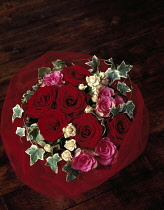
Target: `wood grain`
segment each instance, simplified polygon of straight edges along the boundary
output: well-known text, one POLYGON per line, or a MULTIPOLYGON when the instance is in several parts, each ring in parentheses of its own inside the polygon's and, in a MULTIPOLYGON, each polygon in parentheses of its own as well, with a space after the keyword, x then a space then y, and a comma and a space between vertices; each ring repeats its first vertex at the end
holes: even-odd
POLYGON ((54 0, 33 0, 29 1, 17 0, 0 0, 0 110, 1 112, 3 103, 10 80, 15 72, 19 69, 48 51, 71 51, 89 54, 96 55, 102 58, 108 58, 113 57, 118 64, 123 60, 133 65, 133 70, 130 74, 131 78, 139 87, 144 97, 145 103, 149 111, 150 119, 150 134, 148 143, 144 152, 139 158, 109 180, 104 183, 100 186, 71 199, 51 199, 34 191, 23 184, 16 176, 11 167, 6 155, 2 142, 0 140, 0 209, 39 209, 46 210, 57 209, 61 210, 66 209, 113 209, 115 210, 120 209, 148 209, 157 210, 164 209, 164 203, 162 203, 163 189, 163 175, 162 170, 164 155, 162 147, 164 136, 164 118, 163 101, 164 89, 163 82, 164 78, 163 69, 164 64, 163 53, 163 45, 164 27, 162 26, 163 20, 162 0, 141 0, 125 1, 117 0, 113 1, 109 0, 92 0, 88 1, 64 0, 60 1, 54 0))

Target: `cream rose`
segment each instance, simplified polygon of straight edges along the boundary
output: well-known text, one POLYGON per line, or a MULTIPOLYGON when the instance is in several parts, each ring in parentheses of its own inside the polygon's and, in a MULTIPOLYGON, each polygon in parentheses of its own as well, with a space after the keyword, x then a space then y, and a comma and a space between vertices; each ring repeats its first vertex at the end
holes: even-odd
POLYGON ((70 140, 66 140, 65 145, 64 146, 67 150, 72 151, 76 148, 77 148, 76 144, 76 140, 72 139, 70 140))
POLYGON ((87 82, 90 87, 94 87, 98 85, 100 82, 100 77, 96 76, 98 75, 94 75, 92 76, 87 76, 86 79, 87 82))
POLYGON ((85 113, 89 113, 93 111, 93 108, 92 107, 88 105, 85 110, 85 113))
POLYGON ((48 144, 47 143, 44 147, 44 150, 47 152, 52 152, 52 147, 48 144))
POLYGON ((81 84, 79 84, 78 88, 81 90, 85 90, 87 87, 87 85, 81 84))
POLYGON ((61 158, 66 161, 70 161, 72 158, 71 152, 69 150, 65 150, 61 155, 61 158))
POLYGON ((69 138, 71 136, 75 136, 76 134, 76 129, 74 125, 71 124, 73 123, 69 123, 68 126, 62 129, 64 134, 65 139, 66 138, 69 138))

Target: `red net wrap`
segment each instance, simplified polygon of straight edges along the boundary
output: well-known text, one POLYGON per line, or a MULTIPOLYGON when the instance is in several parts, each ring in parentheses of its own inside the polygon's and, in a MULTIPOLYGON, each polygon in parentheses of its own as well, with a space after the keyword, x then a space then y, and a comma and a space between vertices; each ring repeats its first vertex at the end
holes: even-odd
MULTIPOLYGON (((20 137, 14 133, 17 127, 23 127, 23 120, 19 118, 14 119, 16 120, 12 124, 12 109, 16 104, 20 104, 22 96, 27 90, 31 89, 31 86, 37 82, 38 74, 38 68, 43 67, 52 67, 52 61, 59 59, 64 61, 68 61, 92 58, 92 56, 78 53, 66 52, 50 51, 16 72, 11 81, 8 90, 2 111, 1 128, 1 134, 5 149, 11 164, 16 174, 21 181, 36 191, 52 198, 68 198, 96 187, 101 184, 136 159, 143 151, 147 142, 149 130, 149 126, 148 113, 141 94, 137 86, 133 84, 132 100, 135 105, 134 117, 129 130, 120 148, 117 163, 111 166, 105 166, 86 172, 80 173, 76 179, 66 183, 66 173, 62 171, 62 166, 66 163, 62 161, 58 162, 59 169, 58 174, 55 174, 49 166, 45 166, 45 161, 38 160, 36 164, 30 166, 29 161, 29 156, 25 152, 31 145, 24 136, 20 141, 20 137)), ((81 61, 75 64, 88 68, 85 64, 86 61, 81 61)), ((100 69, 102 71, 107 69, 106 65, 102 63, 100 69)))

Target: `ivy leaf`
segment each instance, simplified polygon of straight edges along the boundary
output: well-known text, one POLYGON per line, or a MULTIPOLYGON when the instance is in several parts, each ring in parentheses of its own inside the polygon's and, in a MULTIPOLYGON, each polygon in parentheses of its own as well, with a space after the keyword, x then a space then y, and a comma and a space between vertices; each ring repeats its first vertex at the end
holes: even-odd
POLYGON ((105 73, 105 74, 110 81, 111 85, 115 80, 119 80, 120 78, 120 72, 117 70, 113 70, 110 68, 108 68, 106 72, 105 73))
POLYGON ((13 106, 13 113, 12 118, 12 122, 14 122, 15 118, 18 118, 16 117, 21 118, 22 116, 22 114, 24 111, 20 106, 18 103, 14 108, 13 106))
POLYGON ((133 111, 135 107, 134 103, 132 101, 128 101, 127 103, 122 104, 122 112, 127 114, 130 118, 133 118, 133 111))
POLYGON ((36 139, 37 144, 38 144, 43 147, 47 144, 44 142, 44 138, 43 137, 40 133, 39 131, 38 136, 37 134, 35 141, 36 139))
POLYGON ((29 156, 30 154, 30 166, 37 162, 39 160, 37 159, 44 160, 44 158, 43 157, 45 152, 44 149, 40 148, 39 148, 35 145, 33 145, 25 151, 29 156))
POLYGON ((113 116, 113 117, 117 116, 120 110, 120 107, 112 107, 110 110, 110 111, 113 116))
POLYGON ((28 90, 24 95, 23 93, 23 97, 22 102, 27 102, 31 97, 34 93, 34 91, 28 90))
POLYGON ((95 55, 92 57, 92 61, 91 61, 84 63, 92 67, 94 69, 89 69, 90 72, 94 74, 95 73, 98 71, 99 60, 95 55))
POLYGON ((55 154, 51 157, 49 157, 46 159, 47 161, 45 165, 50 166, 52 170, 56 173, 58 173, 58 169, 57 162, 61 161, 62 160, 58 154, 57 152, 56 154, 55 154))
POLYGON ((78 171, 71 168, 71 166, 70 162, 67 162, 67 164, 63 166, 62 170, 67 173, 66 180, 68 182, 72 181, 73 180, 77 177, 78 173, 78 171))
POLYGON ((21 137, 25 136, 25 128, 17 127, 16 134, 20 136, 21 137))
POLYGON ((51 72, 51 68, 47 67, 42 67, 38 69, 38 77, 39 79, 43 78, 43 77, 51 72))
POLYGON ((119 72, 121 77, 126 78, 127 78, 127 73, 131 70, 133 66, 131 65, 126 65, 124 61, 122 61, 122 62, 117 68, 119 72))
POLYGON ((35 91, 39 89, 41 87, 37 84, 36 84, 32 86, 33 90, 35 90, 35 91))
POLYGON ((117 68, 113 60, 113 58, 111 58, 106 61, 110 63, 111 63, 111 67, 110 67, 112 71, 117 70, 117 68))
POLYGON ((118 91, 122 94, 126 96, 126 92, 131 92, 131 89, 123 82, 118 82, 117 87, 118 91))
POLYGON ((52 62, 53 66, 52 72, 53 71, 61 71, 65 65, 65 61, 64 61, 57 59, 57 60, 52 62))

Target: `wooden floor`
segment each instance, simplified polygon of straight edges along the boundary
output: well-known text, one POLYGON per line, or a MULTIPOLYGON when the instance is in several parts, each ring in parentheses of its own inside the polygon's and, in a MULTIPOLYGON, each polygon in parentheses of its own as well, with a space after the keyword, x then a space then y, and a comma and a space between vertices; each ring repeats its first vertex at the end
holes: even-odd
POLYGON ((164 204, 162 200, 164 189, 164 185, 162 169, 162 161, 164 154, 162 149, 164 137, 164 119, 163 100, 164 96, 163 51, 163 44, 162 11, 162 0, 98 0, 26 0, 0 0, 0 112, 11 77, 16 71, 41 55, 48 51, 71 51, 84 53, 98 56, 105 59, 112 57, 118 62, 124 60, 134 66, 131 76, 132 80, 137 83, 144 97, 150 116, 150 134, 147 146, 143 154, 134 162, 100 186, 81 195, 76 198, 61 200, 56 200, 48 198, 34 191, 25 185, 16 177, 5 153, 1 138, 0 141, 0 210, 30 209, 49 210, 62 210, 66 209, 79 210, 97 209, 112 210, 122 209, 157 210, 164 209, 164 204))

